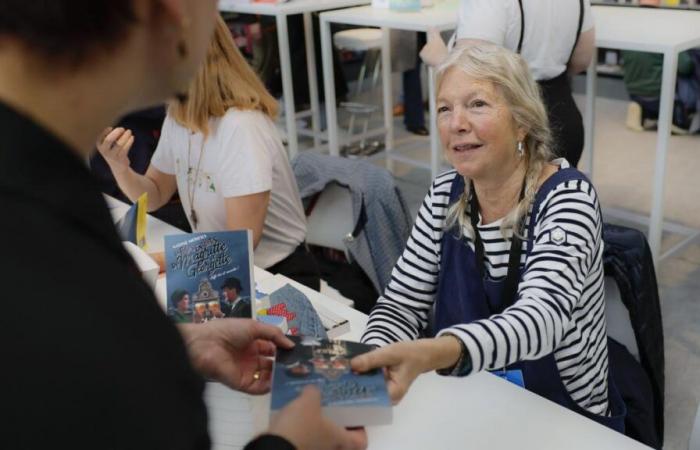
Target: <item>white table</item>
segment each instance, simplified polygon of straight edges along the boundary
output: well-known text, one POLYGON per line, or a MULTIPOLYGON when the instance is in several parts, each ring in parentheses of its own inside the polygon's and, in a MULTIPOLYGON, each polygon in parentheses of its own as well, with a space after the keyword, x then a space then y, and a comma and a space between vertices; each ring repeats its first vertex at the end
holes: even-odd
MULTIPOLYGON (((404 399, 393 411, 394 417, 392 426, 368 427, 369 449, 402 449, 406 450, 484 448, 510 450, 514 448, 540 450, 544 449, 599 450, 634 450, 646 447, 527 391, 486 373, 482 373, 463 379, 443 377, 430 373, 418 378, 404 399)), ((242 449, 247 441, 266 428, 269 409, 269 395, 255 397, 235 392, 217 383, 208 383, 204 398, 209 412, 209 428, 214 450, 242 449)), ((312 290, 297 285, 310 299, 313 304, 320 304, 350 321, 350 331, 341 339, 359 341, 367 321, 366 315, 312 290)), ((184 232, 156 218, 148 216, 147 241, 151 251, 162 251, 164 235, 184 232)), ((255 267, 255 279, 264 289, 280 288, 280 282, 268 272, 255 267)), ((118 219, 127 211, 128 205, 108 197, 107 202, 114 218, 118 219)), ((165 280, 161 276, 156 287, 156 298, 165 306, 165 280)))
MULTIPOLYGON (((419 377, 400 404, 393 408, 393 422, 390 426, 368 427, 369 450, 476 449, 496 449, 511 450, 515 448, 527 450, 559 449, 582 450, 639 450, 648 448, 564 408, 487 373, 482 373, 463 379, 438 376, 432 372, 419 377)), ((269 410, 269 396, 251 397, 229 391, 219 385, 210 385, 205 396, 210 413, 213 449, 231 450, 230 443, 239 443, 241 449, 246 440, 267 427, 267 414, 269 410), (243 427, 245 431, 232 437, 231 432, 238 427, 243 427), (230 420, 227 426, 221 422, 226 419, 230 420)), ((345 316, 351 323, 351 331, 341 339, 358 341, 366 324, 367 316, 316 293, 305 291, 312 302, 321 302, 336 313, 345 316)))
MULTIPOLYGON (((423 32, 433 29, 443 31, 455 29, 457 25, 457 3, 453 1, 439 1, 434 7, 423 8, 420 12, 400 12, 366 6, 322 13, 320 17, 323 73, 325 84, 325 94, 330 154, 337 156, 339 152, 339 146, 336 101, 333 77, 332 41, 330 29, 331 23, 336 23, 372 27, 380 27, 382 31, 382 77, 384 128, 378 131, 385 133, 385 141, 387 164, 394 160, 425 168, 424 163, 392 153, 394 146, 394 136, 392 110, 392 98, 390 29, 423 32)), ((429 167, 433 178, 439 173, 441 158, 441 151, 436 126, 435 86, 433 69, 428 67, 429 81, 429 103, 430 111, 429 120, 431 157, 429 167)))
MULTIPOLYGON (((651 251, 656 264, 677 251, 700 235, 695 233, 668 251, 664 255, 660 255, 663 228, 663 209, 666 165, 674 99, 678 56, 680 52, 700 46, 700 12, 684 10, 607 6, 599 6, 592 7, 596 30, 596 46, 602 48, 643 51, 664 54, 664 59, 657 143, 653 184, 653 190, 648 239, 651 251)), ((588 156, 588 166, 592 174, 595 113, 595 99, 597 58, 595 56, 587 72, 587 89, 585 119, 585 150, 588 156)))
MULTIPOLYGON (((220 11, 271 16, 275 17, 276 22, 285 114, 288 147, 290 159, 296 156, 298 149, 298 135, 301 131, 296 128, 296 120, 310 116, 312 121, 312 133, 315 148, 320 145, 320 113, 313 31, 311 12, 368 4, 371 0, 291 0, 284 3, 243 3, 227 0, 220 0, 218 6, 220 11), (295 108, 291 66, 291 58, 289 48, 289 38, 287 23, 287 16, 303 13, 305 47, 307 62, 307 68, 311 109, 296 114, 295 108)), ((293 35, 292 39, 300 38, 293 35)))

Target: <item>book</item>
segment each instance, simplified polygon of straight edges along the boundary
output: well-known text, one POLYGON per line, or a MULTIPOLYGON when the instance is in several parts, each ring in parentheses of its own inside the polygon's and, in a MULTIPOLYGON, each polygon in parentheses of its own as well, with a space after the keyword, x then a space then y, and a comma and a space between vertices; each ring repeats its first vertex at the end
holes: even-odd
POLYGON ((299 395, 303 388, 308 385, 316 385, 321 392, 323 414, 338 425, 348 427, 383 425, 390 424, 392 420, 392 409, 383 372, 380 368, 361 374, 351 371, 350 361, 353 357, 372 350, 372 346, 354 342, 334 340, 321 340, 311 337, 293 336, 296 346, 289 350, 277 350, 271 395, 271 418, 299 395))
POLYGON ((302 292, 288 284, 282 287, 269 294, 266 302, 259 302, 256 309, 256 315, 259 319, 266 316, 276 316, 285 317, 288 330, 287 334, 294 336, 298 335, 311 336, 321 339, 327 339, 327 334, 318 314, 309 300, 302 292))
POLYGON ((257 303, 256 311, 260 311, 271 306, 267 295, 276 291, 288 285, 310 302, 319 318, 328 338, 335 339, 350 331, 351 329, 349 320, 332 311, 330 307, 324 306, 327 302, 331 303, 335 301, 324 297, 320 297, 319 293, 293 280, 291 280, 278 274, 266 279, 257 286, 261 294, 257 303))
POLYGON ((131 207, 127 211, 123 217, 116 223, 116 227, 123 241, 131 242, 142 249, 146 249, 147 206, 147 193, 143 193, 131 207))
POLYGON ((254 318, 250 299, 255 295, 253 271, 253 244, 252 233, 249 229, 236 231, 191 233, 165 236, 166 290, 168 306, 167 313, 176 323, 201 323, 220 318, 229 317, 254 318))

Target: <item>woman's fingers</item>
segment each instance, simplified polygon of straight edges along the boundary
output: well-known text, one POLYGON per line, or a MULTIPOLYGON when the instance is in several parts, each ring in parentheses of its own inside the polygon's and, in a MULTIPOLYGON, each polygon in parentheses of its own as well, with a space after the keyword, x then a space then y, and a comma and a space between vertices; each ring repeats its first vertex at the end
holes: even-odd
POLYGON ((107 149, 110 149, 122 136, 126 131, 123 127, 117 127, 108 132, 102 141, 103 146, 107 149))
POLYGON ((97 140, 98 145, 102 143, 105 139, 108 134, 113 130, 113 127, 107 127, 101 132, 97 140))
POLYGON ((118 157, 124 157, 128 152, 134 139, 131 130, 125 130, 116 142, 114 148, 116 152, 118 157))
POLYGON ((393 366, 399 364, 403 361, 402 353, 400 348, 400 344, 393 344, 388 346, 376 349, 370 352, 357 356, 351 360, 351 366, 354 371, 363 372, 377 368, 393 366))

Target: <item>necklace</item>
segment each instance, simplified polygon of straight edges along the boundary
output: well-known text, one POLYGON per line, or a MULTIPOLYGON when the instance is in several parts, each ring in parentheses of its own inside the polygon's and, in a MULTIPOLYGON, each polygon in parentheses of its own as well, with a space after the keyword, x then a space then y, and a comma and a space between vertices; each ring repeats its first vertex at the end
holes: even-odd
POLYGON ((195 209, 195 204, 194 204, 196 192, 196 188, 199 178, 202 159, 204 151, 204 146, 205 138, 203 137, 196 169, 194 176, 194 182, 192 182, 191 172, 192 168, 190 161, 192 136, 195 132, 190 132, 188 136, 188 148, 187 159, 188 163, 187 182, 187 191, 190 208, 190 212, 189 217, 193 227, 193 231, 197 231, 198 221, 198 216, 195 209))

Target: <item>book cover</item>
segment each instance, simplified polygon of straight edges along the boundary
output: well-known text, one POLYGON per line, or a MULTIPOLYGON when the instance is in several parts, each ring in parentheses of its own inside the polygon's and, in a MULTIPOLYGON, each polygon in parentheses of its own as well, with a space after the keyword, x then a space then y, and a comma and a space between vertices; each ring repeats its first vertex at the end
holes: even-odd
POLYGON ((321 390, 323 414, 341 426, 351 427, 390 424, 392 419, 391 403, 386 387, 383 371, 378 369, 362 374, 353 372, 350 368, 350 361, 353 357, 372 350, 372 346, 348 341, 324 340, 308 337, 293 336, 296 346, 289 350, 278 350, 274 367, 270 409, 272 416, 296 398, 305 386, 311 384, 315 385, 321 390))
POLYGON ((176 323, 201 323, 224 317, 253 317, 250 298, 254 295, 252 231, 248 230, 212 232, 172 235, 165 236, 166 288, 168 304, 168 314, 176 323))
POLYGON ((131 207, 127 211, 125 214, 116 224, 117 229, 123 241, 131 242, 142 249, 146 249, 147 206, 147 193, 143 193, 131 207))
POLYGON ((265 300, 257 305, 256 315, 259 319, 265 316, 279 316, 285 318, 288 330, 287 334, 294 336, 300 335, 307 336, 311 336, 321 339, 327 339, 328 337, 321 319, 308 298, 300 291, 289 284, 285 285, 269 294, 265 300))

